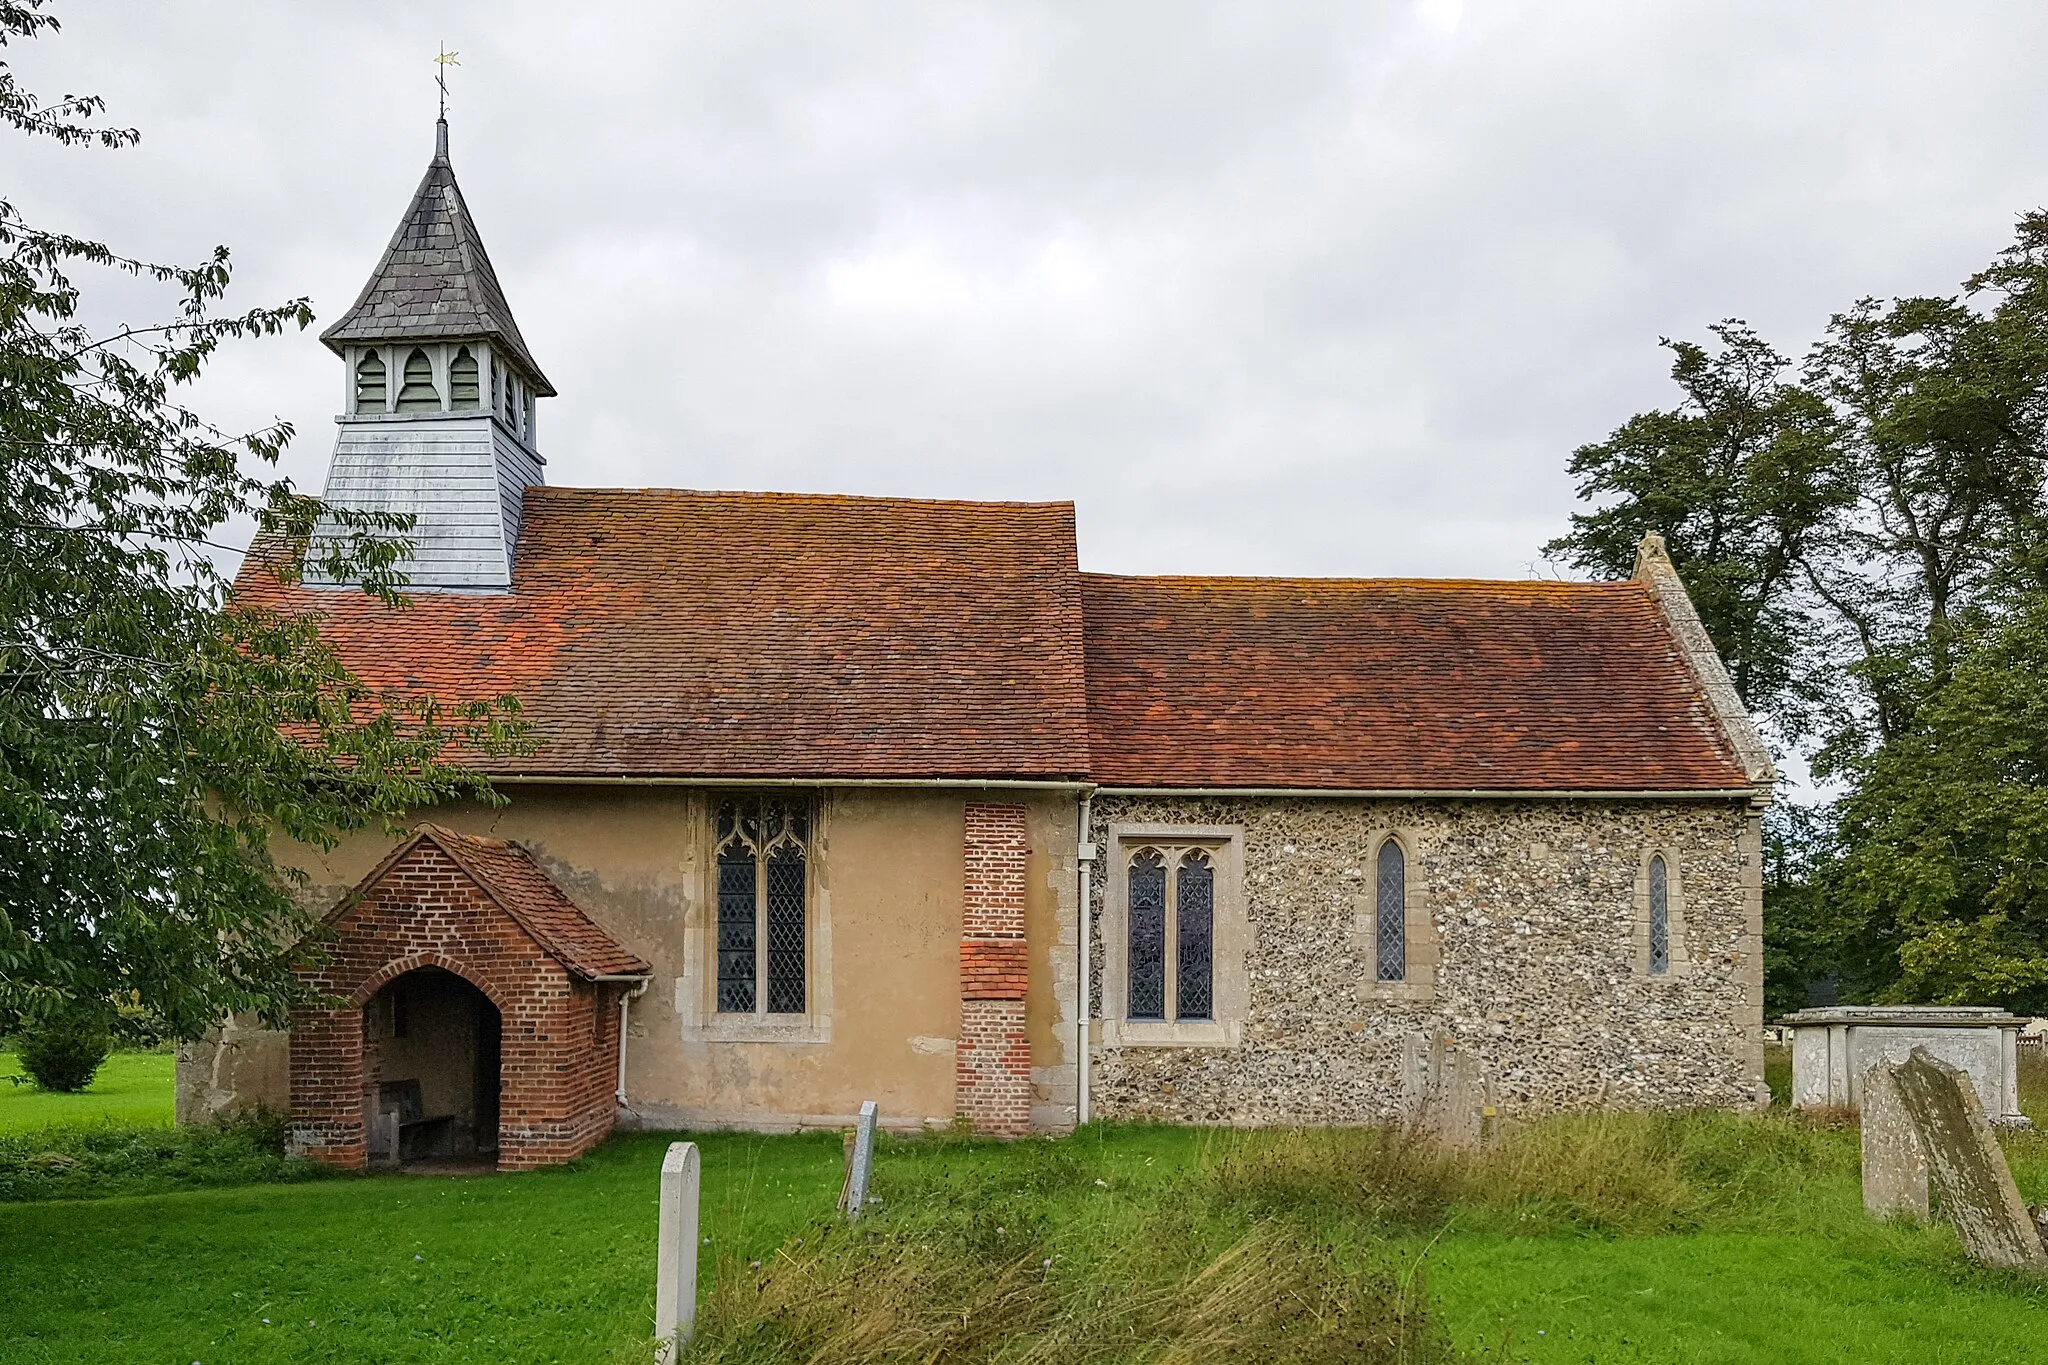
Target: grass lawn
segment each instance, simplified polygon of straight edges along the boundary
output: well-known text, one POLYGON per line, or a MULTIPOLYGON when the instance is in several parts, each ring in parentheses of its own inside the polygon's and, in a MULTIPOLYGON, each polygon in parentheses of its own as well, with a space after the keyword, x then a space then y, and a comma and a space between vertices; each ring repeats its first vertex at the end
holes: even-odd
POLYGON ((46 1093, 29 1084, 14 1085, 8 1078, 23 1075, 13 1053, 0 1051, 0 1134, 54 1126, 113 1122, 131 1126, 163 1126, 173 1122, 173 1077, 175 1057, 168 1052, 118 1052, 110 1055, 86 1090, 76 1094, 46 1093))
MULTIPOLYGON (((1536 1362, 2048 1362, 2048 1287, 1971 1266, 1947 1229, 1876 1225, 1860 1213, 1854 1131, 1806 1132, 1784 1120, 1722 1119, 1684 1129, 1685 1169, 1714 1188, 1617 1178, 1598 1146, 1677 1122, 1633 1119, 1524 1153, 1529 1165, 1465 1190, 1440 1231, 1388 1223, 1365 1204, 1328 1201, 1316 1150, 1187 1130, 1113 1128, 1008 1147, 947 1141, 888 1142, 877 1165, 883 1208, 861 1225, 869 1237, 924 1248, 1015 1238, 1055 1263, 1044 1276, 1098 1284, 1112 1298, 1134 1284, 1122 1255, 1210 1254, 1262 1217, 1293 1220, 1329 1240, 1341 1259, 1423 1270, 1427 1292, 1463 1355, 1536 1362)), ((0 1207, 0 1362, 294 1362, 639 1361, 651 1316, 656 1175, 667 1136, 623 1135, 571 1170, 475 1179, 387 1176, 0 1207)), ((722 1333, 701 1354, 717 1361, 807 1359, 746 1346, 747 1315, 761 1277, 749 1262, 797 1266, 823 1227, 841 1178, 838 1136, 769 1137, 703 1136, 706 1321, 722 1333)), ((2030 1198, 2048 1198, 2048 1138, 2015 1142, 2015 1167, 2030 1198)), ((855 1295, 887 1296, 888 1284, 866 1280, 855 1295)))

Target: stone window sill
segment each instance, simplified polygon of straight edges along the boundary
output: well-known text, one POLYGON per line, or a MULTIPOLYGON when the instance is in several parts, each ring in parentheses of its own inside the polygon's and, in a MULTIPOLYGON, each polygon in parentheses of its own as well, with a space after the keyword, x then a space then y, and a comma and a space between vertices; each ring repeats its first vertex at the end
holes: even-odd
POLYGON ((806 1044, 827 1044, 833 1039, 830 1015, 713 1015, 700 1024, 684 1027, 682 1033, 684 1042, 806 1044))
POLYGON ((1236 1048, 1242 1045, 1242 1024, 1236 1021, 1153 1021, 1109 1020, 1104 1023, 1102 1045, 1110 1047, 1195 1047, 1236 1048))
POLYGON ((1429 1002, 1436 1000, 1436 992, 1433 980, 1406 980, 1393 982, 1374 981, 1362 983, 1358 988, 1359 999, 1370 1001, 1429 1002))

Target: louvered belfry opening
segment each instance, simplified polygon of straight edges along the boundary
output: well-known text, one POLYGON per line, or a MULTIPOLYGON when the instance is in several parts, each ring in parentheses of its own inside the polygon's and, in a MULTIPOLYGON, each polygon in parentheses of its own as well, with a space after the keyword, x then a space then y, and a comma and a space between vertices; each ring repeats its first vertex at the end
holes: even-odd
POLYGON ((801 793, 731 796, 719 802, 715 830, 718 879, 717 1007, 720 1013, 801 1015, 807 1011, 807 926, 809 846, 812 824, 809 798, 801 793))
POLYGON ((457 410, 476 410, 480 404, 480 391, 478 361, 466 345, 458 350, 450 364, 450 407, 457 410))
POLYGON ((398 396, 397 411, 404 412, 439 410, 441 405, 439 393, 435 387, 432 362, 423 348, 414 348, 404 361, 403 384, 398 396))
POLYGON ((355 404, 357 412, 380 413, 387 410, 387 369, 377 350, 369 350, 358 360, 356 371, 355 404))

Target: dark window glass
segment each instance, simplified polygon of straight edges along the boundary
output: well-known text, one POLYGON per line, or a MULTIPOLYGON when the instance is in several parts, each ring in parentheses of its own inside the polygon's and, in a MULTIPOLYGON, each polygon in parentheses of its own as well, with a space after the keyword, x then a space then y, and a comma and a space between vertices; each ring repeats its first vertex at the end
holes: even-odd
POLYGON ((1166 867, 1162 855, 1155 849, 1143 849, 1133 856, 1128 872, 1129 987, 1128 1016, 1137 1019, 1164 1019, 1165 1002, 1165 943, 1166 867))
POLYGON ((718 1010, 734 1013, 803 1014, 807 1008, 807 848, 810 823, 808 805, 803 798, 747 796, 719 803, 714 819, 718 875, 718 1010))
POLYGON ((766 869, 767 967, 767 1010, 771 1013, 802 1014, 805 1009, 805 862, 802 847, 786 842, 771 852, 766 869))
POLYGON ((463 346, 457 353, 450 365, 451 397, 451 407, 455 409, 475 409, 479 408, 480 394, 478 363, 468 348, 463 346))
POLYGON ((356 411, 361 412, 383 412, 387 410, 387 373, 385 364, 375 350, 366 353, 358 363, 356 374, 356 411))
POLYGON ((1668 869, 1662 855, 1652 857, 1649 867, 1649 967, 1652 974, 1666 974, 1669 967, 1669 932, 1668 869))
POLYGON ((1214 872, 1208 855, 1196 850, 1183 855, 1176 873, 1176 1018, 1204 1020, 1213 1018, 1213 968, 1214 872))
POLYGON ((717 1008, 722 1012, 753 1013, 756 1003, 756 857, 751 847, 734 840, 720 849, 718 856, 718 953, 717 1008))
POLYGON ((404 362, 403 383, 398 396, 397 408, 399 412, 437 410, 441 407, 440 397, 433 381, 432 363, 424 350, 414 349, 404 362))
POLYGON ((1377 954, 1377 980, 1384 982, 1405 981, 1405 855, 1399 843, 1390 837, 1382 845, 1378 855, 1376 884, 1377 954))

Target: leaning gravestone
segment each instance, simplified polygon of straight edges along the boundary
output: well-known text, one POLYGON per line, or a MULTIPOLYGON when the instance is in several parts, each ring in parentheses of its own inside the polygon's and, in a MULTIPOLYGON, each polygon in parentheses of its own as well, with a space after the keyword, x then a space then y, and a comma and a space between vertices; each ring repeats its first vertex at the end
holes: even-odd
POLYGON ((659 1192, 656 1309, 656 1365, 671 1365, 692 1339, 695 1323, 701 1165, 698 1149, 692 1141, 671 1143, 661 1169, 659 1192))
POLYGON ((1903 1216, 1925 1222, 1930 1214, 1929 1177, 1925 1151, 1895 1075, 1896 1064, 1880 1058, 1861 1078, 1861 1144, 1863 1195, 1867 1212, 1877 1218, 1903 1216))
POLYGON ((861 1105, 856 1128, 847 1157, 846 1177, 840 1203, 841 1209, 850 1221, 858 1219, 867 1202, 867 1190, 871 1176, 875 1135, 878 1121, 878 1104, 870 1099, 861 1105))
POLYGON ((1985 1265, 2048 1270, 2048 1251, 2019 1193, 1968 1074, 1916 1047, 1906 1061, 1889 1069, 1901 1102, 1925 1157, 1928 1173, 1944 1217, 1953 1224, 1966 1251, 1985 1265))

